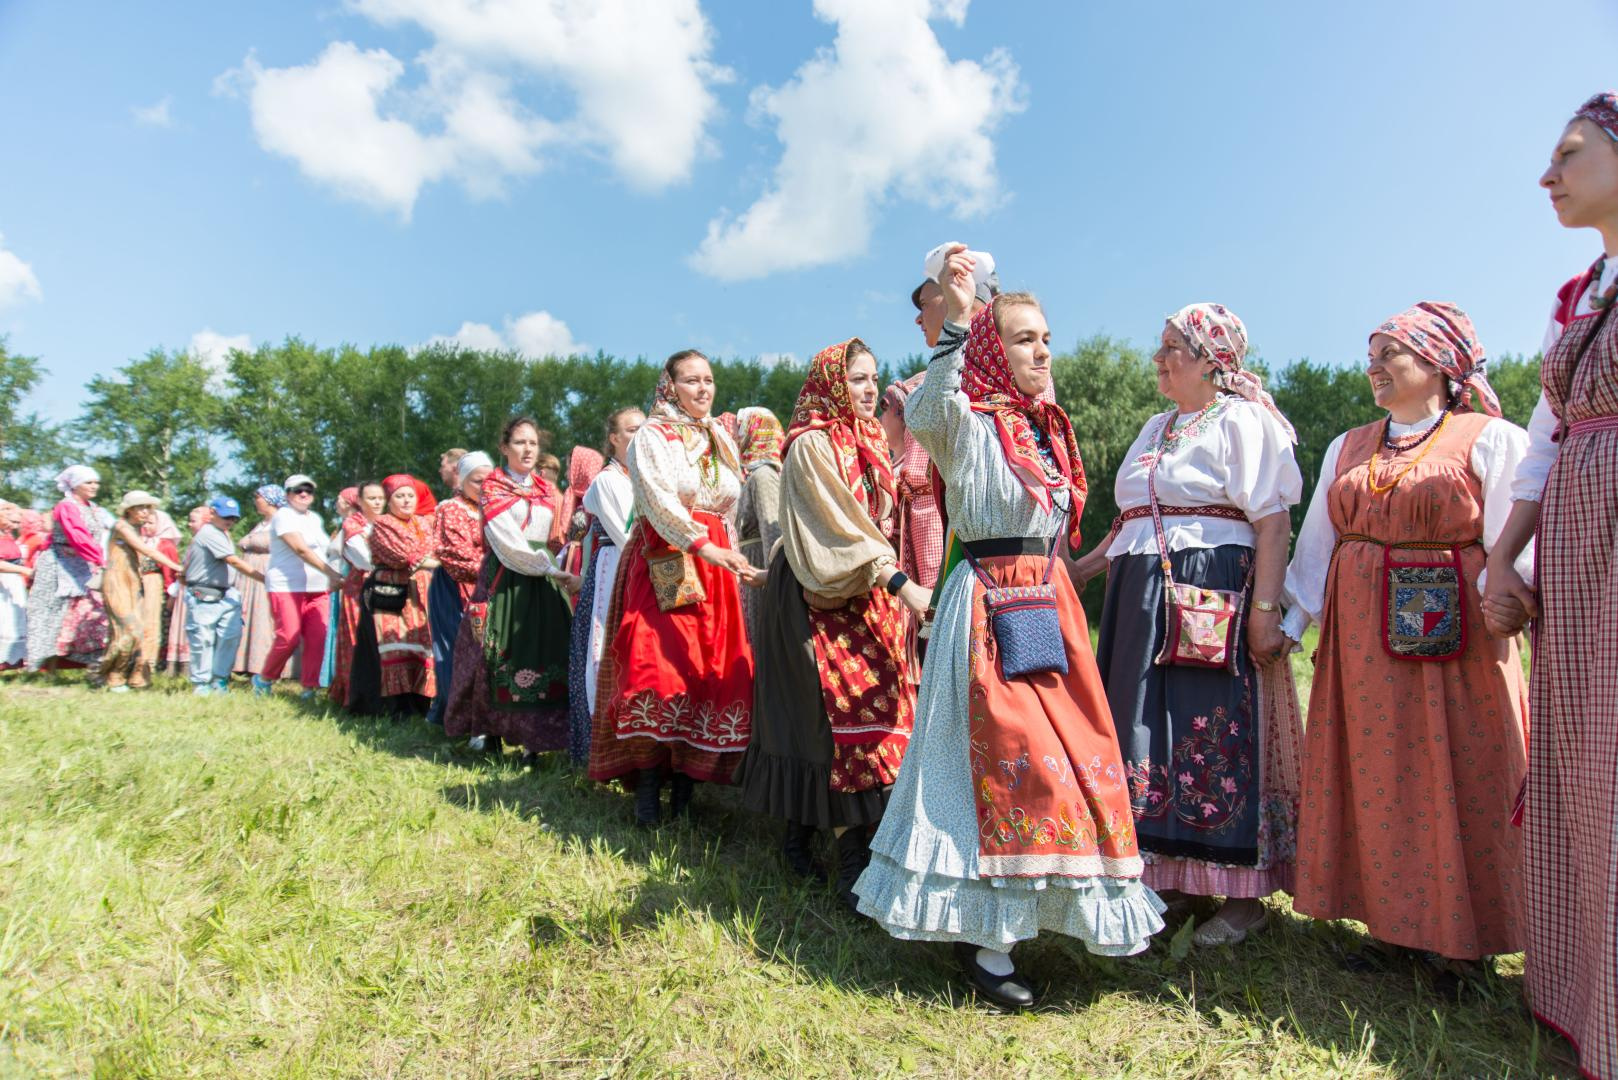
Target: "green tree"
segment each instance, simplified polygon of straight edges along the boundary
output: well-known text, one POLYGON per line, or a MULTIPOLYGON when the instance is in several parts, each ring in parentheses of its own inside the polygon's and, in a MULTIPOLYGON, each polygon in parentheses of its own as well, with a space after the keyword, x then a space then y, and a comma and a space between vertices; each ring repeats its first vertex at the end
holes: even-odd
POLYGON ((1272 383, 1270 389, 1280 409, 1293 425, 1298 437, 1295 453, 1303 479, 1303 498, 1292 510, 1293 529, 1300 527, 1311 495, 1319 479, 1320 468, 1328 446, 1341 433, 1385 415, 1375 405, 1365 373, 1360 367, 1329 367, 1302 358, 1287 365, 1272 383))
POLYGON ((1538 354, 1526 358, 1520 355, 1507 354, 1489 362, 1487 369, 1489 380, 1500 399, 1503 417, 1526 429, 1541 391, 1540 370, 1542 357, 1538 354))
POLYGON ((109 495, 137 488, 149 489, 168 508, 200 502, 209 492, 210 475, 217 462, 211 443, 222 415, 221 403, 208 385, 214 372, 194 354, 156 349, 124 366, 114 376, 96 376, 87 384, 88 398, 75 428, 93 451, 109 495))
POLYGON ((23 402, 38 383, 44 371, 38 359, 9 352, 7 338, 0 336, 0 497, 27 506, 33 505, 37 497, 53 498, 56 494, 50 480, 67 462, 70 451, 61 426, 47 421, 36 411, 23 411, 23 402))

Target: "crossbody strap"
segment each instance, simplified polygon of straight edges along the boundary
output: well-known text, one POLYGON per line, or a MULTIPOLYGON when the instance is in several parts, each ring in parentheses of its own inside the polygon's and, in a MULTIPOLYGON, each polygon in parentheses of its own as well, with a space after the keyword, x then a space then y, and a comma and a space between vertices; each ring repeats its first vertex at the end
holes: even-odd
MULTIPOLYGON (((1047 565, 1042 584, 1048 585, 1052 579, 1055 562, 1054 555, 1061 538, 1065 533, 1071 512, 1071 508, 1063 514, 1058 531, 1052 539, 1047 554, 1047 565)), ((984 570, 970 551, 966 543, 961 541, 961 550, 977 577, 986 589, 1000 588, 984 570)))
MULTIPOLYGON (((1166 537, 1162 522, 1162 511, 1155 488, 1155 474, 1167 442, 1168 435, 1173 426, 1176 410, 1171 410, 1164 414, 1164 422, 1158 438, 1157 448, 1147 465, 1147 484, 1150 509, 1159 550, 1160 564, 1165 581, 1166 596, 1172 595, 1176 584, 1173 577, 1166 537)), ((1249 564, 1247 576, 1242 589, 1244 594, 1252 582, 1257 562, 1255 545, 1254 557, 1249 564)))

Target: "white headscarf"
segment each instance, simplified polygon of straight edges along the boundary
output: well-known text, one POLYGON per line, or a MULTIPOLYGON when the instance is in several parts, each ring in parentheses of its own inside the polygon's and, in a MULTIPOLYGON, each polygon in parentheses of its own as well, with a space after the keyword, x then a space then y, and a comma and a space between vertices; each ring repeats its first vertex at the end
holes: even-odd
POLYGON ((75 465, 67 468, 57 476, 55 482, 58 488, 64 496, 71 495, 74 489, 85 483, 100 480, 99 473, 91 467, 82 465, 75 465))
POLYGON ((473 471, 479 468, 493 468, 492 458, 484 451, 473 451, 462 456, 457 465, 456 480, 457 489, 463 486, 473 471))

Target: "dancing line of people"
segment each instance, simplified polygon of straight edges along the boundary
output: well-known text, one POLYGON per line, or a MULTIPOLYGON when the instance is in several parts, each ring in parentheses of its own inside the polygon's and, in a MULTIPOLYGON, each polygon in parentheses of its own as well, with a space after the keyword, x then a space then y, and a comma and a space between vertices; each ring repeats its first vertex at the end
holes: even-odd
POLYGON ((625 406, 605 419, 603 447, 572 450, 566 491, 537 420, 513 417, 491 455, 455 449, 443 457, 444 501, 403 473, 341 492, 338 530, 325 534, 307 475, 257 490, 261 525, 234 548, 237 502, 223 495, 198 510, 185 560, 157 540, 155 498, 130 491, 114 517, 95 506, 99 478, 83 466, 64 471, 47 539, 10 504, 0 508, 0 661, 92 663, 96 682, 118 692, 150 681, 154 589, 177 574, 196 692, 226 693, 247 652, 257 694, 296 664, 303 689, 360 712, 418 713, 487 749, 565 754, 593 780, 622 782, 640 825, 690 818, 697 784, 736 784, 744 807, 781 820, 785 869, 817 878, 816 835, 832 838, 832 877, 843 903, 899 939, 952 942, 977 993, 1012 1010, 1035 1000, 1010 951, 1043 931, 1071 935, 1098 955, 1133 955, 1197 897, 1221 902, 1193 934, 1200 947, 1235 946, 1264 927, 1277 892, 1303 915, 1364 922, 1368 943, 1344 963, 1371 972, 1417 961, 1456 988, 1490 956, 1527 950, 1526 990, 1535 1014, 1573 1041, 1589 1076, 1618 1071, 1618 833, 1608 797, 1617 774, 1618 636, 1607 632, 1618 507, 1618 232, 1618 94, 1605 92, 1578 109, 1542 178, 1563 225, 1600 229, 1607 255, 1559 290, 1543 356, 1543 393, 1527 431, 1502 418, 1472 320, 1452 302, 1421 301, 1370 329, 1366 370, 1381 417, 1331 442, 1289 560, 1290 510, 1305 497, 1291 426, 1246 360, 1247 327, 1223 304, 1192 303, 1166 318, 1152 365, 1170 408, 1146 421, 1113 481, 1120 516, 1085 552, 1078 529, 1088 490, 1078 433, 1053 397, 1047 315, 1032 294, 1001 291, 992 257, 953 243, 929 252, 913 302, 932 357, 924 372, 882 388, 872 349, 855 337, 818 352, 787 422, 758 406, 718 417, 709 358, 692 349, 669 357, 648 410, 625 406), (1305 727, 1289 660, 1312 623, 1320 629, 1305 727), (1102 573, 1108 577, 1096 649, 1075 589, 1102 573), (1520 634, 1535 619, 1532 679, 1523 678, 1520 634))

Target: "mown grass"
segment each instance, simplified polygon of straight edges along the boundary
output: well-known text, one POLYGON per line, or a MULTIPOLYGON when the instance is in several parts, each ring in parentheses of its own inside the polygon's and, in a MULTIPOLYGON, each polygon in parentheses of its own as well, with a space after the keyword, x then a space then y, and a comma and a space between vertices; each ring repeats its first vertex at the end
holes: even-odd
POLYGON ((351 719, 286 697, 194 699, 171 681, 148 693, 111 699, 58 680, 10 678, 0 692, 0 1075, 128 1077, 926 1076, 1279 1077, 1574 1076, 1565 1045, 1533 1025, 1521 1003, 1518 960, 1448 1002, 1416 972, 1350 975, 1339 960, 1361 940, 1351 925, 1317 925, 1278 909, 1272 929, 1240 948, 1200 951, 1166 934, 1145 955, 1118 962, 1090 957, 1073 942, 1048 935, 1019 951, 1019 961, 1045 992, 1040 1009, 1002 1017, 964 996, 946 947, 900 943, 842 913, 827 888, 792 885, 777 869, 772 827, 739 810, 731 791, 701 790, 695 828, 634 831, 626 795, 581 780, 555 763, 525 772, 515 759, 474 755, 421 724, 351 719))

